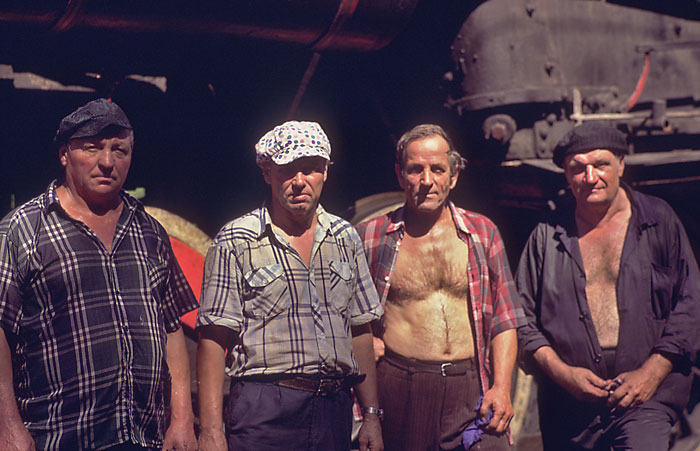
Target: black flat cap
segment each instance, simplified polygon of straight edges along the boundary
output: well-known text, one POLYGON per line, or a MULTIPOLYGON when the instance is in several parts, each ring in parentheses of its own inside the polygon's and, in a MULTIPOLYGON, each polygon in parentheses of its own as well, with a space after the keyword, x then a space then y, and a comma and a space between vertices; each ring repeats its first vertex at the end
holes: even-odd
POLYGON ((593 150, 600 149, 606 149, 617 155, 623 155, 627 153, 628 147, 625 135, 617 129, 609 126, 594 122, 585 122, 568 132, 559 142, 556 146, 553 153, 553 162, 561 168, 567 155, 583 153, 593 150))
POLYGON ((116 104, 104 98, 100 98, 87 103, 65 117, 60 122, 54 139, 54 143, 61 144, 71 139, 80 138, 84 138, 98 135, 101 131, 110 126, 115 126, 131 130, 131 125, 123 110, 116 104))

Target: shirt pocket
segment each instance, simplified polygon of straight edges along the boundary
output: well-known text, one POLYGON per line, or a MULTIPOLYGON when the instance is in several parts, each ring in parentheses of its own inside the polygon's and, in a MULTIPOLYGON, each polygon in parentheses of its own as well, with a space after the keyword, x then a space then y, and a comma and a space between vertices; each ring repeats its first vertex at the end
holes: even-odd
POLYGON ((353 268, 350 263, 341 261, 330 261, 330 275, 331 297, 331 303, 336 310, 344 314, 347 310, 351 300, 353 291, 353 268))
POLYGON ((288 292, 288 288, 283 269, 279 263, 253 269, 244 275, 246 285, 243 309, 245 315, 249 317, 262 318, 275 316, 289 309, 291 302, 288 292))
POLYGON ((667 319, 672 309, 673 304, 675 273, 674 268, 659 265, 652 262, 651 269, 651 311, 649 315, 651 319, 662 320, 667 319))

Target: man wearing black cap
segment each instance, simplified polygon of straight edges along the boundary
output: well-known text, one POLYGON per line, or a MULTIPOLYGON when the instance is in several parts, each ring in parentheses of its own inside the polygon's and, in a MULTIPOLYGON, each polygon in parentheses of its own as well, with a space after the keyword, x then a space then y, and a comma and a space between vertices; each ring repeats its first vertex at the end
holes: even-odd
POLYGON ((165 230, 145 212, 142 205, 122 189, 130 165, 134 139, 129 120, 118 105, 100 98, 81 107, 61 120, 55 139, 65 173, 61 181, 54 181, 44 193, 13 211, 0 222, 0 449, 119 449, 196 449, 190 395, 189 364, 179 317, 197 306, 195 299, 175 259, 165 230), (170 378, 170 425, 165 431, 165 381, 170 378))
POLYGON ((616 129, 595 123, 586 123, 575 128, 561 140, 554 152, 554 162, 563 169, 575 201, 574 211, 556 211, 534 229, 523 252, 516 275, 516 282, 528 320, 518 331, 524 366, 534 372, 539 382, 540 423, 545 450, 614 449, 637 450, 668 450, 671 427, 687 402, 691 386, 690 365, 698 344, 697 325, 700 318, 700 274, 682 224, 669 206, 663 200, 636 192, 620 181, 624 170, 627 145, 624 135, 616 129))

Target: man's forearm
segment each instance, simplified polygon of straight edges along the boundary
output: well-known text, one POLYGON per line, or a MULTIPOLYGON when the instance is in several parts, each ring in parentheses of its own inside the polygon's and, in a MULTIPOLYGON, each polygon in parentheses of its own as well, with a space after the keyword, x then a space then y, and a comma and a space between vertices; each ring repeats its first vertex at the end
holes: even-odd
POLYGON ((190 369, 189 358, 186 347, 184 334, 182 328, 174 332, 167 335, 166 358, 171 377, 171 395, 170 408, 172 421, 193 421, 194 417, 191 404, 190 369))
POLYGON ((373 337, 369 325, 353 327, 353 335, 352 342, 353 352, 360 369, 360 373, 366 375, 362 383, 358 384, 355 388, 358 399, 362 407, 379 407, 377 392, 376 371, 376 366, 373 347, 373 337))
POLYGON ((379 412, 370 413, 364 409, 378 408, 379 404, 377 392, 376 370, 373 346, 373 338, 370 326, 366 324, 352 328, 352 342, 353 352, 360 369, 360 373, 365 375, 365 379, 355 386, 355 391, 360 404, 363 409, 363 423, 358 434, 358 439, 360 451, 372 450, 383 451, 384 447, 382 438, 379 412))
POLYGON ((231 334, 229 330, 220 326, 206 326, 201 329, 197 352, 197 370, 199 414, 201 429, 212 428, 218 430, 223 430, 223 385, 225 366, 225 359, 226 339, 231 334))
POLYGON ((499 334, 494 337, 491 344, 494 378, 493 386, 505 389, 510 392, 511 388, 513 371, 517 355, 517 335, 515 329, 510 329, 499 334))
POLYGON ((4 331, 0 328, 0 441, 3 446, 14 446, 19 449, 32 448, 32 441, 19 413, 14 393, 12 357, 4 331))
POLYGON ((554 349, 549 346, 542 346, 535 351, 533 355, 534 360, 543 372, 551 379, 555 381, 559 381, 561 374, 567 369, 568 365, 562 361, 554 349))

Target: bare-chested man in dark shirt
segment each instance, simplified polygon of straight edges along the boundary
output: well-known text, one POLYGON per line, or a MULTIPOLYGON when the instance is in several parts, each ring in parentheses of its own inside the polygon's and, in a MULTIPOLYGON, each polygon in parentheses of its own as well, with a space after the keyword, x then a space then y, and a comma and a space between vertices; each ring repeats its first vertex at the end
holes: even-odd
MULTIPOLYGON (((485 431, 478 449, 507 449, 508 440, 504 433, 513 415, 510 397, 511 379, 517 347, 515 330, 522 318, 500 236, 494 224, 483 216, 456 207, 447 199, 465 163, 441 127, 433 125, 420 125, 404 134, 397 145, 396 175, 407 197, 404 207, 358 226, 378 292, 385 302, 385 313, 375 345, 375 353, 383 357, 378 365, 380 403, 385 411, 383 430, 387 450, 418 450, 461 449, 462 431, 478 419, 487 419, 481 429, 485 431), (475 409, 481 395, 483 399, 480 410, 475 409)), ((474 438, 464 437, 465 445, 474 438)))
POLYGON ((554 162, 562 167, 575 202, 574 210, 563 208, 550 215, 535 228, 525 248, 516 277, 528 323, 518 330, 526 365, 538 375, 540 419, 545 450, 668 450, 671 426, 687 402, 690 389, 689 371, 692 355, 698 348, 697 323, 700 318, 700 289, 698 269, 682 225, 669 206, 662 200, 636 192, 621 182, 627 148, 625 136, 618 130, 602 124, 586 123, 575 128, 562 139, 554 153, 554 162))

